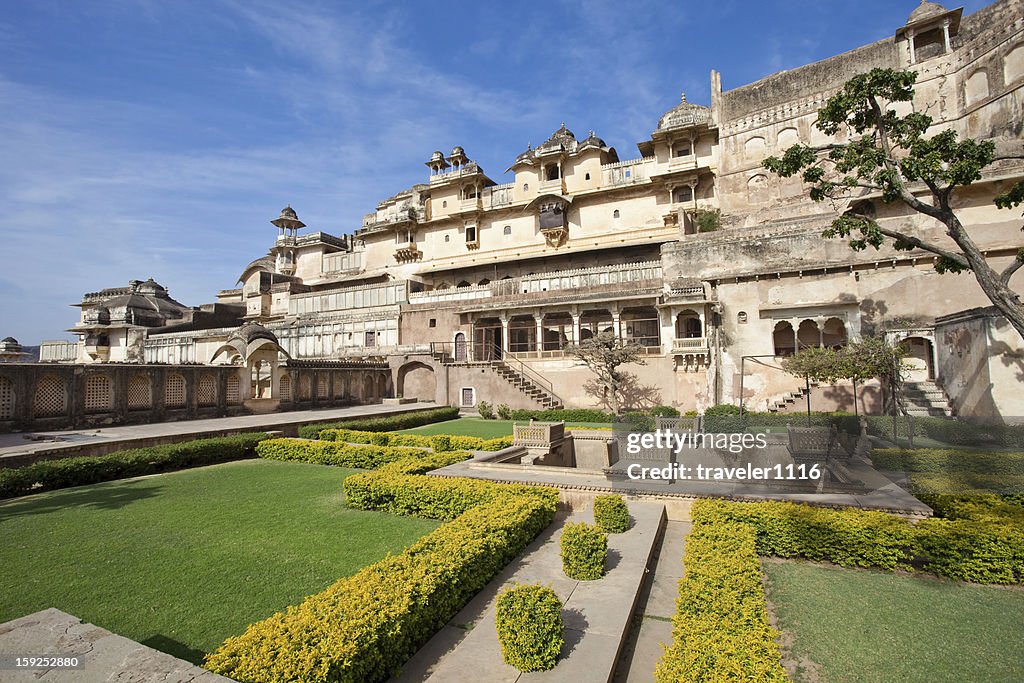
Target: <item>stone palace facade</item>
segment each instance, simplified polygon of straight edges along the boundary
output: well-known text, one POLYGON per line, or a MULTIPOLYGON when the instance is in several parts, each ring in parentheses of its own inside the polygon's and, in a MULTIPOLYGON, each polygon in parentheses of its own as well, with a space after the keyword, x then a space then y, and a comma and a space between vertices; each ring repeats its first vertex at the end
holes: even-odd
MULTIPOLYGON (((879 334, 911 346, 913 375, 926 409, 980 416, 1024 416, 1022 342, 993 311, 971 275, 938 275, 930 253, 887 249, 853 252, 844 241, 820 237, 835 214, 832 205, 812 203, 800 178, 782 179, 762 169, 762 160, 796 143, 829 142, 813 125, 818 109, 849 77, 878 66, 918 72, 916 107, 935 118, 934 131, 953 128, 966 137, 1019 141, 1024 119, 1024 1, 1001 0, 970 16, 925 1, 887 39, 726 92, 712 70, 710 107, 682 100, 654 122, 652 134, 623 156, 592 131, 581 136, 562 124, 546 141, 517 155, 499 184, 460 147, 427 157, 423 181, 380 202, 353 232, 309 232, 290 206, 272 221, 278 232, 267 253, 242 269, 238 288, 220 291, 214 303, 191 309, 151 280, 83 296, 76 343, 44 343, 39 366, 21 376, 0 365, 0 391, 25 398, 0 417, 30 424, 41 386, 63 385, 64 405, 77 402, 81 414, 127 409, 129 402, 167 411, 171 383, 175 405, 202 415, 199 398, 222 413, 253 399, 274 401, 280 408, 401 396, 471 407, 484 400, 519 407, 595 405, 581 387, 591 374, 563 349, 606 329, 643 347, 647 364, 625 368, 638 375, 635 400, 693 410, 742 400, 750 410, 790 409, 801 401, 803 382, 780 370, 779 360, 799 349, 879 334), (66 371, 49 370, 46 361, 72 362, 89 376, 110 376, 89 386, 66 371)), ((1002 161, 959 197, 958 214, 995 264, 1008 263, 1022 243, 1020 213, 995 209, 991 199, 1024 175, 1024 163, 1002 161)), ((881 221, 940 235, 939 224, 869 196, 881 221)), ((819 388, 815 408, 853 407, 848 387, 819 388)), ((862 409, 879 410, 878 395, 867 391, 862 409)))

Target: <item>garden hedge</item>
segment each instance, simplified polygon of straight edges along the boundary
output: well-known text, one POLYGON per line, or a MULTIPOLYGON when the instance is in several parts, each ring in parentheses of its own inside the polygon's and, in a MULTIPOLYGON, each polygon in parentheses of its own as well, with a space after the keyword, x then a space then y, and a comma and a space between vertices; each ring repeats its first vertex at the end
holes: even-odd
POLYGON ((769 623, 754 529, 748 524, 695 519, 687 539, 684 561, 685 577, 680 580, 676 612, 673 617, 673 638, 654 671, 656 683, 743 682, 781 683, 788 680, 776 640, 778 633, 769 623))
POLYGON ((554 668, 564 640, 564 625, 561 614, 562 605, 553 589, 540 585, 520 585, 505 590, 500 594, 496 603, 496 627, 503 660, 523 672, 542 671, 554 668))
MULTIPOLYGON (((376 471, 347 477, 345 489, 350 492, 349 480, 361 481, 355 488, 391 500, 403 497, 399 490, 407 491, 418 503, 405 509, 414 514, 450 520, 397 556, 389 556, 296 605, 250 626, 241 636, 230 638, 204 662, 208 669, 244 683, 265 683, 288 680, 312 682, 369 683, 386 680, 538 534, 553 521, 558 495, 556 490, 506 485, 481 481, 427 477, 419 475, 457 456, 452 452, 394 462, 376 471)), ((371 495, 360 498, 363 506, 371 505, 371 495)))
POLYGON ((376 469, 390 462, 423 455, 424 449, 363 445, 350 445, 345 443, 286 438, 264 440, 257 446, 256 452, 259 457, 272 460, 293 461, 365 469, 376 469))
POLYGON ((100 456, 66 458, 38 462, 18 468, 0 469, 0 498, 8 498, 57 489, 208 465, 254 457, 257 444, 268 438, 263 432, 197 440, 174 444, 119 451, 100 456))
POLYGON ((297 432, 301 438, 316 439, 321 431, 327 429, 347 429, 376 432, 385 432, 412 428, 433 423, 456 419, 459 415, 459 408, 447 406, 388 416, 373 418, 350 420, 341 422, 313 424, 301 427, 297 432))
MULTIPOLYGON (((758 554, 782 557, 799 557, 851 567, 875 567, 883 569, 916 569, 955 579, 992 584, 1024 584, 1024 529, 1018 516, 989 506, 987 514, 974 514, 953 519, 933 518, 912 524, 908 520, 885 513, 851 509, 837 510, 785 502, 737 503, 703 500, 694 504, 693 519, 710 523, 746 522, 755 532, 758 554)), ((1007 503, 1007 510, 1020 507, 1007 503)))
POLYGON ((621 496, 613 494, 595 496, 594 503, 594 517, 596 525, 607 533, 621 533, 628 530, 630 518, 628 506, 621 496))
POLYGON ((568 578, 579 580, 596 580, 602 577, 607 557, 608 540, 606 535, 598 526, 581 523, 568 523, 564 525, 561 537, 561 556, 563 571, 568 578))
POLYGON ((511 446, 513 442, 512 437, 502 437, 491 439, 484 439, 479 437, 455 435, 424 435, 363 431, 348 429, 324 429, 319 434, 320 440, 367 444, 386 446, 421 447, 432 448, 437 451, 452 450, 470 450, 497 451, 511 446))

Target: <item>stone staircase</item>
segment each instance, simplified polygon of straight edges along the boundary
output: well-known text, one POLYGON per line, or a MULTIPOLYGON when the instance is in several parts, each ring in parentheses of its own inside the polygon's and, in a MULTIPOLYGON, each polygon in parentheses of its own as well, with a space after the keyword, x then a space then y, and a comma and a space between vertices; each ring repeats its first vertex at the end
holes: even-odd
POLYGON ((948 397, 942 388, 932 381, 905 381, 903 386, 899 400, 901 411, 908 415, 917 417, 930 416, 948 417, 952 416, 952 409, 948 397))
POLYGON ((541 404, 546 409, 558 409, 563 407, 562 401, 550 391, 540 386, 526 376, 511 367, 502 360, 491 361, 491 368, 502 378, 535 401, 541 404))
MULTIPOLYGON (((489 360, 485 361, 457 360, 447 350, 439 350, 431 353, 434 359, 444 365, 470 365, 488 367, 499 376, 522 393, 546 409, 559 409, 563 407, 563 401, 549 389, 543 386, 537 381, 527 376, 525 372, 515 369, 507 362, 503 360, 489 360)), ((525 368, 521 362, 520 367, 525 368)))
MULTIPOLYGON (((779 399, 768 405, 768 413, 792 412, 789 410, 798 402, 804 401, 808 395, 807 386, 801 386, 798 390, 789 392, 785 394, 779 399)), ((812 390, 820 384, 813 380, 810 384, 812 390)))

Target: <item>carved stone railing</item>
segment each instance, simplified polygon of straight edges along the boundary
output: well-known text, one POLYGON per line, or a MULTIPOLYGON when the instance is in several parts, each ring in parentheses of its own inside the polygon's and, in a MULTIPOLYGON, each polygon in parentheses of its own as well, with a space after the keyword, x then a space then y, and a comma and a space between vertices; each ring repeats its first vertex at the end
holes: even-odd
POLYGON ((547 446, 553 443, 561 441, 564 437, 564 421, 555 423, 533 423, 526 425, 515 425, 513 429, 513 443, 517 446, 547 446))
POLYGON ((697 337, 693 338, 677 338, 672 340, 672 353, 680 353, 704 350, 708 349, 708 339, 705 337, 697 337))

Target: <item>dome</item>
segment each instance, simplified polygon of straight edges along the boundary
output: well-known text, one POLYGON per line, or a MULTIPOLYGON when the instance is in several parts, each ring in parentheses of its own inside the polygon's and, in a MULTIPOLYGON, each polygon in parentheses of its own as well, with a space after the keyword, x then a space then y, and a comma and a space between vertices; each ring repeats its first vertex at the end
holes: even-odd
POLYGON ((933 16, 944 14, 948 11, 940 4, 926 0, 922 0, 920 5, 910 14, 906 23, 911 24, 919 22, 933 16))
POLYGON ((593 130, 588 133, 588 137, 581 142, 579 146, 581 147, 593 146, 601 148, 607 146, 604 140, 596 136, 593 130))
POLYGON ((439 150, 433 151, 430 161, 433 162, 444 162, 444 154, 439 150))
POLYGON ((456 146, 452 149, 451 156, 459 156, 465 154, 464 148, 461 146, 456 146))
POLYGON ((705 123, 710 120, 710 109, 704 106, 688 103, 684 92, 682 93, 680 103, 668 111, 660 118, 657 130, 663 130, 705 123))
POLYGON ((295 211, 290 205, 282 209, 278 218, 271 221, 272 224, 279 228, 296 230, 307 226, 299 220, 295 211))
POLYGON ((269 330, 259 323, 251 322, 243 325, 232 335, 232 339, 238 339, 242 341, 247 345, 253 341, 259 339, 265 339, 278 344, 278 338, 269 330))
POLYGON ((4 339, 0 340, 0 344, 11 345, 19 345, 18 341, 12 337, 5 337, 4 339))

